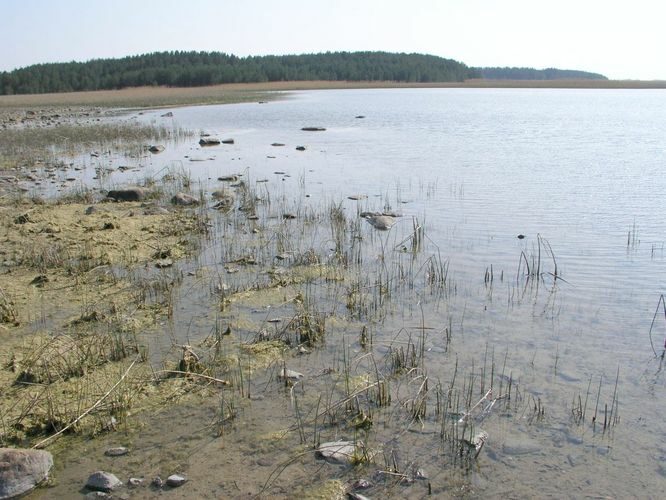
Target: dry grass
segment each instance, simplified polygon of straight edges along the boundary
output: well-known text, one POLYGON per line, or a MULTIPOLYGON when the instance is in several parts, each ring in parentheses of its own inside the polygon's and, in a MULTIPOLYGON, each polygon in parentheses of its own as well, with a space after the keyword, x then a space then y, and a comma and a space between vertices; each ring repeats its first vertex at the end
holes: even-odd
POLYGON ((222 103, 244 102, 274 98, 270 93, 299 90, 373 88, 592 88, 661 89, 666 88, 666 81, 612 80, 486 80, 476 79, 463 82, 435 82, 429 83, 381 82, 312 81, 274 82, 242 84, 227 84, 211 86, 185 88, 163 87, 146 87, 99 91, 30 95, 0 96, 0 108, 11 109, 41 106, 78 106, 133 107, 145 108, 165 106, 222 103))

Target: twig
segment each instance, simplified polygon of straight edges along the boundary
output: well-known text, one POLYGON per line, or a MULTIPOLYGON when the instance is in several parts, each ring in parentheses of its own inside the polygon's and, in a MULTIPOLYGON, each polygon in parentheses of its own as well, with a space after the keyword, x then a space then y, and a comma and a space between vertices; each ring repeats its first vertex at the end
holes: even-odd
POLYGON ((59 431, 36 444, 32 448, 34 449, 43 447, 47 443, 63 433, 73 426, 90 413, 98 406, 116 389, 129 373, 130 371, 140 358, 138 355, 121 377, 109 391, 108 391, 89 408, 82 414, 59 431))
POLYGON ((230 382, 226 380, 216 378, 202 374, 194 372, 190 372, 175 370, 160 370, 154 373, 156 374, 163 373, 184 375, 197 377, 212 381, 218 383, 225 385, 230 385, 230 382))

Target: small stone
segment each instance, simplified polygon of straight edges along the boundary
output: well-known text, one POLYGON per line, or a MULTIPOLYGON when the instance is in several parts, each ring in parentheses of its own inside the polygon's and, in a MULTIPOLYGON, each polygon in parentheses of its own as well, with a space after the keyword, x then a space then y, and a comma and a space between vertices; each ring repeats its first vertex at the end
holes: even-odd
POLYGON ((298 372, 284 368, 279 372, 279 377, 282 378, 290 380, 296 380, 300 379, 304 377, 304 375, 298 372))
POLYGON ((128 480, 128 486, 134 488, 138 487, 143 485, 145 479, 141 478, 137 478, 131 477, 128 480))
POLYGON ((155 487, 156 488, 162 488, 164 483, 160 476, 156 476, 151 482, 151 486, 155 487))
POLYGON ((316 453, 318 456, 330 462, 345 464, 352 464, 357 453, 357 444, 352 441, 337 441, 335 442, 329 442, 323 443, 317 448, 316 453))
POLYGON ((30 283, 30 285, 35 285, 33 286, 41 287, 46 283, 50 281, 47 275, 37 275, 30 283))
POLYGON ((160 259, 155 262, 155 267, 159 268, 160 269, 167 268, 173 266, 173 260, 170 258, 163 258, 165 259, 160 259))
POLYGON ((172 197, 171 202, 176 205, 183 206, 188 206, 197 205, 200 203, 199 199, 191 195, 184 193, 180 192, 172 197))
POLYGON ((90 475, 86 483, 86 487, 92 490, 98 491, 109 492, 120 486, 123 484, 114 474, 103 471, 98 471, 90 475))
POLYGON ((172 474, 167 478, 166 483, 168 486, 173 487, 178 487, 182 486, 186 481, 187 483, 187 478, 178 474, 172 474))
POLYGON ((372 483, 369 481, 365 479, 361 478, 352 483, 352 488, 356 490, 359 489, 367 489, 371 487, 372 483))
POLYGON ((121 456, 125 455, 129 453, 129 449, 125 447, 114 447, 106 450, 105 453, 106 456, 114 457, 121 456))

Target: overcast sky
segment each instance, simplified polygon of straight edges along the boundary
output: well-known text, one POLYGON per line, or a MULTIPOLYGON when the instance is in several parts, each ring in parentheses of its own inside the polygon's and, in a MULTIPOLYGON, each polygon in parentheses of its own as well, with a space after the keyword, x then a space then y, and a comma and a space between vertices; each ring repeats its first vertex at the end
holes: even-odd
POLYGON ((519 66, 541 68, 577 69, 601 73, 613 79, 666 79, 666 58, 663 53, 666 42, 666 3, 662 0, 299 0, 0 0, 0 70, 9 70, 38 63, 87 60, 169 50, 197 50, 226 52, 240 56, 253 55, 370 50, 426 53, 454 59, 472 66, 519 66))

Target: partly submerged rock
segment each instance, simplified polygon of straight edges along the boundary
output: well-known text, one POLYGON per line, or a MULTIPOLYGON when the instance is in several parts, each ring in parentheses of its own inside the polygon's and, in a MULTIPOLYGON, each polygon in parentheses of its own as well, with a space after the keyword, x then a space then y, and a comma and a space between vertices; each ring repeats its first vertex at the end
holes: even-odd
POLYGON ((306 147, 304 146, 297 146, 295 149, 299 151, 305 151, 306 149, 306 147))
POLYGON ((114 474, 103 471, 98 471, 90 475, 86 483, 86 488, 97 491, 109 492, 117 488, 123 484, 114 474))
POLYGON ((308 126, 306 127, 302 127, 301 130, 304 131, 326 131, 326 128, 317 126, 308 126))
POLYGON ((285 379, 292 380, 296 380, 300 379, 304 377, 304 375, 298 372, 284 368, 279 372, 278 376, 285 379))
POLYGON ((233 175, 229 175, 218 177, 218 181, 225 182, 237 182, 239 179, 239 175, 235 174, 231 174, 233 175))
POLYGON ((197 205, 200 203, 199 199, 191 195, 184 193, 180 192, 172 197, 171 202, 176 205, 183 206, 188 206, 197 205))
POLYGON ((162 152, 165 150, 165 146, 161 145, 153 145, 148 148, 149 152, 157 154, 162 152))
POLYGON ((362 446, 360 443, 351 441, 336 441, 323 443, 317 448, 316 452, 317 456, 331 462, 343 464, 349 464, 353 463, 361 450, 362 446))
POLYGON ((53 465, 53 458, 50 452, 40 450, 5 448, 0 448, 0 499, 6 499, 18 497, 30 491, 43 481, 48 478, 48 473, 53 465))
POLYGON ((199 144, 201 146, 211 146, 218 145, 221 143, 220 139, 219 139, 215 137, 208 136, 206 137, 201 137, 199 144))
POLYGON ((367 222, 375 228, 379 230, 389 230, 396 222, 395 218, 390 216, 384 215, 368 215, 364 217, 367 222))
POLYGON ((107 198, 112 199, 116 201, 141 201, 145 199, 148 195, 148 191, 144 188, 135 186, 121 189, 111 190, 107 193, 107 198))
POLYGON ((236 141, 232 138, 228 138, 221 141, 222 144, 234 144, 235 142, 236 141))

